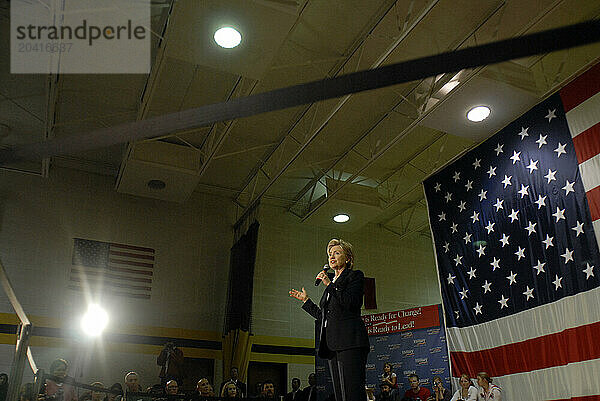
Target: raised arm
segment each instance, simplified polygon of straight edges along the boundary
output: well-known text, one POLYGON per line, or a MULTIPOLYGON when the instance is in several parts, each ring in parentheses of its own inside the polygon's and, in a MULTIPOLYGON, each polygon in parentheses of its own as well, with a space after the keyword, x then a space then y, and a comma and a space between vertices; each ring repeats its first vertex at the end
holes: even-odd
POLYGON ((314 318, 319 319, 321 315, 321 311, 319 307, 309 298, 304 287, 302 287, 302 291, 294 290, 296 289, 292 289, 288 292, 290 296, 303 302, 302 308, 314 318))

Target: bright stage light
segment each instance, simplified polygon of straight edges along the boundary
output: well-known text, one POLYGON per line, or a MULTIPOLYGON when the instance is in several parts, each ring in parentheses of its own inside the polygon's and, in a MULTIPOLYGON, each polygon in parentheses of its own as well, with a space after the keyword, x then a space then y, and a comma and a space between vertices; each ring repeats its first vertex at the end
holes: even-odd
POLYGON ((216 43, 220 46, 224 48, 233 48, 238 46, 241 41, 241 34, 235 29, 231 27, 224 27, 217 30, 214 35, 214 39, 216 43))
POLYGON ((87 311, 83 317, 81 321, 81 327, 84 332, 89 336, 94 337, 99 336, 103 331, 107 325, 108 321, 108 315, 106 311, 96 304, 90 304, 87 311))

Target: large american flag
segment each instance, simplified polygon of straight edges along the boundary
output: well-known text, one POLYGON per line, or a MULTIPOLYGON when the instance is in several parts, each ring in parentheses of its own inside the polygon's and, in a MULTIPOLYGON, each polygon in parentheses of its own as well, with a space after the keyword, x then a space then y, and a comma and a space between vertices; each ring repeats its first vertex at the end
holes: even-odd
POLYGON ((425 187, 445 314, 452 371, 452 376, 457 377, 464 372, 473 375, 485 370, 502 389, 504 399, 513 401, 554 400, 600 400, 600 257, 597 239, 600 227, 600 66, 596 65, 558 93, 538 105, 472 151, 426 180, 425 187))
POLYGON ((100 292, 133 298, 150 299, 153 273, 155 252, 152 248, 74 238, 74 243, 69 288, 80 291, 100 292))

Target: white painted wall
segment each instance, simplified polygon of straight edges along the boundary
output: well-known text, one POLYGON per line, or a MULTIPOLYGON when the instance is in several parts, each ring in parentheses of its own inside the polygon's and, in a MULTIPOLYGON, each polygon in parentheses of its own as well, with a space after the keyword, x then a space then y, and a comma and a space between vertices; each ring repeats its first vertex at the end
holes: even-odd
MULTIPOLYGON (((0 256, 26 313, 58 320, 62 327, 77 329, 80 316, 87 306, 81 294, 67 289, 74 237, 122 243, 155 248, 156 254, 151 300, 141 300, 118 297, 102 300, 110 315, 109 331, 119 331, 120 325, 135 325, 221 331, 229 267, 229 252, 233 239, 231 227, 234 221, 232 202, 217 197, 195 194, 185 205, 118 194, 112 178, 63 169, 51 169, 49 178, 0 171, 0 256)), ((104 377, 104 382, 122 381, 122 373, 127 370, 137 370, 154 378, 158 373, 154 355, 109 354, 104 362, 96 353, 92 365, 96 366, 85 373, 82 379, 89 381, 104 377)), ((73 349, 44 348, 35 350, 40 367, 48 367, 49 361, 63 355, 73 363, 77 357, 73 349)), ((0 346, 0 371, 7 371, 12 357, 12 346, 0 346)), ((0 299, 0 312, 13 312, 7 298, 2 295, 0 299)), ((142 383, 149 385, 156 381, 148 379, 142 383)))

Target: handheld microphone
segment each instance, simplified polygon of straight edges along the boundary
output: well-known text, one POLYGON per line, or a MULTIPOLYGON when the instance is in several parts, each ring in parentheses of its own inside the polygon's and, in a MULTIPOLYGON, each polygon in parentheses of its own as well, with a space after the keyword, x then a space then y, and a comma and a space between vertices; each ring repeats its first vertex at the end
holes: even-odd
MULTIPOLYGON (((330 268, 328 263, 323 266, 323 272, 325 272, 330 268)), ((316 279, 315 284, 315 286, 319 286, 322 281, 321 279, 316 279)))

